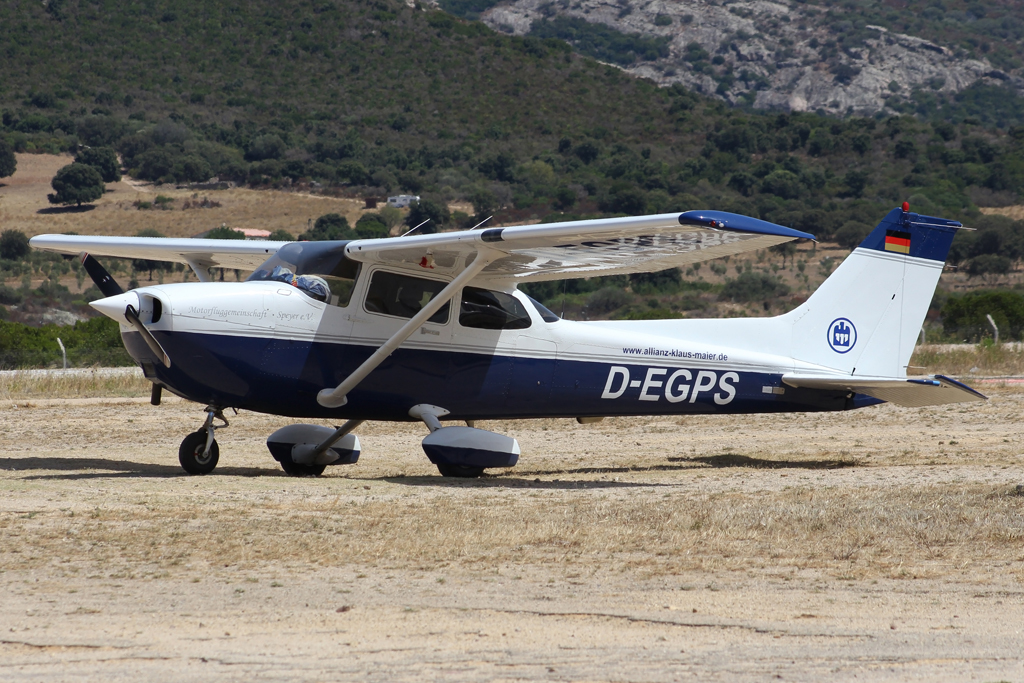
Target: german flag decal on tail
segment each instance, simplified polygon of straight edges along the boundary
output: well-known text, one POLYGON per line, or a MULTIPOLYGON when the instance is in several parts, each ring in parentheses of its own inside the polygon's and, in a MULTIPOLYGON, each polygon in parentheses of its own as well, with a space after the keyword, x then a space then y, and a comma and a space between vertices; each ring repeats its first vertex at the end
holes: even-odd
POLYGON ((884 246, 885 250, 909 255, 910 251, 911 237, 911 233, 897 230, 886 230, 884 246))

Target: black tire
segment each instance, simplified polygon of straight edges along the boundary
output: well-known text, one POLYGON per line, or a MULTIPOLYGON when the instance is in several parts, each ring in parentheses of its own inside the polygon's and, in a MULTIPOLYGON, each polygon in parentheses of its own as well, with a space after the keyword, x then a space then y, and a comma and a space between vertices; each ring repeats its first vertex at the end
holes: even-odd
POLYGON ((319 476, 326 470, 326 465, 319 465, 315 464, 309 465, 295 463, 289 459, 282 459, 280 463, 284 471, 289 475, 295 477, 314 477, 319 476))
POLYGON ((203 453, 206 445, 207 433, 204 428, 185 437, 179 448, 179 461, 184 470, 189 474, 194 475, 208 474, 214 470, 219 460, 219 447, 215 439, 211 445, 209 455, 204 458, 203 453))
POLYGON ((484 468, 471 466, 459 465, 443 464, 437 463, 437 467, 441 475, 445 477, 464 478, 479 478, 484 472, 484 468))

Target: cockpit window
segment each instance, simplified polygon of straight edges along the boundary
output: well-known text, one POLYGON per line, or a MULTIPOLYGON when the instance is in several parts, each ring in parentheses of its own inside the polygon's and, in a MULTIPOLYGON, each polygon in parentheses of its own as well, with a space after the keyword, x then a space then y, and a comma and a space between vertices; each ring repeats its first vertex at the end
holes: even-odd
POLYGON ((527 297, 539 314, 544 322, 549 323, 558 322, 560 318, 537 300, 527 295, 527 297))
POLYGON ((344 307, 349 304, 359 270, 359 264, 347 258, 344 252, 345 243, 333 242, 300 242, 287 244, 249 276, 246 281, 275 281, 290 284, 312 298, 335 306, 344 307))
MULTIPOLYGON (((368 312, 379 313, 404 318, 411 318, 416 314, 446 286, 446 282, 421 278, 383 271, 377 271, 372 274, 366 297, 365 308, 368 312)), ((450 302, 446 302, 439 311, 429 318, 427 322, 443 324, 448 322, 450 302)))
POLYGON ((494 330, 517 329, 524 329, 531 326, 531 320, 528 312, 521 302, 513 296, 504 292, 487 290, 474 287, 465 287, 463 291, 459 322, 463 327, 494 330))

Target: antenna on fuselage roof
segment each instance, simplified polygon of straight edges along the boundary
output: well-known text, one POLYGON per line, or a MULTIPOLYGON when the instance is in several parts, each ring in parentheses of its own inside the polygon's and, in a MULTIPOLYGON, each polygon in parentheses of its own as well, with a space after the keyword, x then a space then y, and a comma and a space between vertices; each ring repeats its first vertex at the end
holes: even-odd
POLYGON ((481 221, 470 229, 471 230, 475 230, 479 228, 485 224, 485 223, 493 218, 493 216, 488 216, 488 217, 481 221))
POLYGON ((408 235, 417 230, 431 220, 428 218, 399 237, 403 237, 408 235))

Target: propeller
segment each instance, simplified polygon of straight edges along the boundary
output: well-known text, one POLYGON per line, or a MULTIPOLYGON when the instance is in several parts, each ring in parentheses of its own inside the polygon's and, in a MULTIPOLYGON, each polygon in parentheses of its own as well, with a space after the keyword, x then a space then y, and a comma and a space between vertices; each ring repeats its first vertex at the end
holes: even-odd
MULTIPOLYGON (((85 252, 81 252, 80 256, 82 264, 103 295, 108 299, 119 296, 124 295, 124 291, 105 268, 93 257, 85 252)), ((123 313, 124 317, 139 333, 147 345, 166 367, 171 367, 171 362, 169 356, 160 344, 142 322, 137 307, 128 303, 123 313)), ((102 300, 91 304, 106 315, 111 315, 109 309, 114 302, 102 300)), ((159 404, 159 396, 155 391, 152 400, 159 404)), ((124 305, 126 300, 122 299, 117 305, 124 305)), ((135 296, 136 306, 139 298, 135 296)))
POLYGON ((129 303, 125 308, 124 316, 133 327, 138 331, 149 348, 160 360, 165 367, 170 367, 171 363, 170 358, 159 342, 145 326, 140 320, 138 310, 129 303))
POLYGON ((124 293, 124 291, 103 266, 93 257, 85 252, 81 252, 80 255, 81 262, 91 278, 105 297, 116 296, 124 293))

